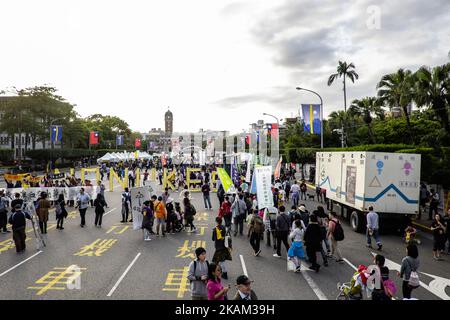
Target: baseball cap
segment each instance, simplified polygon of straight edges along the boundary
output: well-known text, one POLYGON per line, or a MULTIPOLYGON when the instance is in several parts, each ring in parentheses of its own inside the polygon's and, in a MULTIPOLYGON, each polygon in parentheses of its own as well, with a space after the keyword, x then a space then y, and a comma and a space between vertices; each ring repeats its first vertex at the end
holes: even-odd
POLYGON ((305 206, 300 206, 299 209, 300 211, 305 212, 306 212, 306 210, 305 206))
POLYGON ((254 281, 252 281, 245 275, 240 275, 237 279, 236 283, 238 284, 236 285, 249 284, 254 281))

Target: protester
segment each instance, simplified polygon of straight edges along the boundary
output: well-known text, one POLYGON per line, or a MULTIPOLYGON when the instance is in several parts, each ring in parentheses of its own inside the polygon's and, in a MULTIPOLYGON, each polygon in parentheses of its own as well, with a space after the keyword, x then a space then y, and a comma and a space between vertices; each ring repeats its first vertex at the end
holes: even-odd
POLYGON ((205 182, 203 185, 201 190, 203 194, 203 198, 206 211, 207 210, 211 210, 212 208, 210 197, 210 193, 211 189, 210 190, 209 182, 205 182))
POLYGON ((190 287, 192 300, 207 300, 208 298, 207 287, 206 289, 208 278, 209 268, 209 264, 206 260, 206 250, 202 247, 200 247, 195 250, 195 252, 197 259, 193 261, 189 264, 188 278, 191 283, 190 287))
POLYGON ((17 204, 21 205, 21 209, 22 207, 24 202, 23 199, 20 199, 20 193, 15 193, 15 199, 11 201, 11 209, 12 207, 11 211, 12 213, 15 212, 15 208, 17 204))
POLYGON ((440 203, 440 197, 438 192, 433 189, 431 189, 430 192, 431 192, 429 210, 429 219, 427 220, 432 220, 433 213, 436 214, 438 214, 438 207, 440 203))
MULTIPOLYGON (((340 251, 338 247, 338 241, 342 241, 340 239, 335 236, 335 230, 336 232, 338 227, 341 230, 343 230, 337 217, 337 216, 336 212, 331 212, 329 216, 329 224, 327 236, 331 243, 331 256, 336 255, 336 262, 344 262, 340 251)), ((343 237, 343 232, 342 235, 343 237)))
POLYGON ((175 232, 175 225, 178 219, 175 210, 173 203, 173 198, 169 197, 166 201, 166 209, 167 213, 166 226, 166 232, 172 234, 176 233, 175 232))
POLYGON ((191 203, 189 198, 184 198, 183 203, 184 209, 183 213, 185 220, 185 226, 188 227, 189 225, 190 229, 189 232, 193 232, 197 231, 197 229, 194 224, 194 217, 196 213, 196 209, 195 208, 191 203))
POLYGON ((308 226, 309 222, 309 213, 306 209, 305 205, 303 204, 301 204, 299 208, 300 217, 303 222, 306 228, 308 226))
POLYGON ((8 211, 9 203, 8 199, 5 196, 5 194, 3 190, 0 190, 0 229, 2 229, 2 233, 6 233, 11 231, 7 230, 8 211))
POLYGON ((208 295, 208 300, 225 300, 227 296, 227 292, 230 290, 230 285, 224 287, 221 282, 222 271, 220 266, 214 263, 209 264, 208 273, 207 291, 208 295))
POLYGON ((265 229, 264 223, 262 219, 258 214, 258 210, 254 210, 252 215, 251 215, 249 223, 248 236, 250 239, 250 243, 252 247, 254 252, 254 256, 259 256, 261 252, 260 245, 260 241, 262 236, 263 236, 265 229))
POLYGON ((243 195, 241 194, 237 196, 236 196, 234 201, 231 207, 233 214, 232 218, 234 219, 234 236, 237 236, 239 230, 239 235, 243 235, 243 226, 247 210, 247 206, 245 202, 243 200, 243 195))
POLYGON ((232 218, 231 204, 229 200, 229 196, 225 196, 224 200, 221 205, 219 210, 219 214, 218 216, 222 218, 224 220, 226 229, 227 232, 231 232, 232 218))
POLYGON ((131 205, 131 193, 130 193, 128 188, 126 187, 122 193, 121 197, 122 203, 122 220, 119 222, 124 223, 128 222, 128 217, 132 203, 131 205))
POLYGON ((378 215, 374 210, 374 209, 371 205, 369 208, 369 212, 366 217, 367 221, 367 247, 372 248, 371 243, 371 239, 373 236, 378 246, 378 250, 382 250, 382 246, 381 241, 379 235, 379 219, 378 215))
POLYGON ((288 237, 291 225, 289 217, 286 215, 284 206, 280 206, 279 210, 279 214, 276 219, 276 225, 277 251, 273 256, 279 258, 281 258, 281 243, 283 242, 287 252, 289 251, 288 237))
POLYGON ((398 276, 403 278, 402 288, 403 298, 406 299, 411 299, 411 292, 415 289, 420 285, 418 277, 418 270, 420 265, 418 250, 417 246, 413 244, 409 244, 406 249, 406 257, 403 258, 401 265, 400 272, 398 272, 398 276))
POLYGON ((307 186, 305 182, 305 180, 302 180, 302 181, 300 185, 300 193, 301 191, 300 199, 303 200, 307 200, 307 186))
POLYGON ((446 228, 444 224, 441 219, 441 217, 439 214, 435 214, 434 219, 431 225, 431 229, 433 232, 433 258, 436 260, 442 260, 441 255, 440 257, 441 251, 444 251, 445 247, 445 238, 446 228))
POLYGON ((444 220, 446 228, 445 238, 445 242, 448 242, 447 253, 448 254, 450 254, 450 205, 449 208, 446 213, 446 215, 443 220, 444 220))
POLYGON ((76 206, 79 210, 81 219, 81 223, 80 225, 83 229, 85 225, 85 216, 88 206, 90 200, 91 200, 89 195, 85 193, 85 191, 83 187, 82 189, 81 187, 80 192, 77 196, 77 206, 76 206))
POLYGON ((105 212, 104 207, 106 207, 106 202, 104 201, 104 197, 100 194, 102 193, 98 193, 96 198, 94 202, 95 212, 95 227, 99 227, 100 228, 102 223, 102 219, 104 212, 105 212))
POLYGON ((44 191, 42 194, 41 192, 41 197, 39 200, 38 199, 36 212, 39 219, 39 225, 41 233, 42 234, 47 234, 47 226, 49 210, 51 206, 49 201, 47 199, 48 195, 44 191))
POLYGON ((68 215, 67 211, 65 207, 65 202, 64 195, 62 194, 60 194, 55 204, 55 209, 56 215, 57 225, 56 229, 62 230, 64 229, 63 224, 64 220, 68 215))
POLYGON ((143 216, 142 227, 144 235, 144 241, 151 241, 150 236, 153 232, 152 230, 153 226, 154 216, 154 211, 153 202, 151 201, 145 201, 144 204, 142 211, 143 216))
POLYGON ((29 213, 22 211, 22 207, 20 204, 16 204, 14 208, 15 210, 13 214, 9 217, 9 222, 12 226, 13 234, 13 239, 15 243, 16 251, 17 253, 21 253, 25 251, 26 247, 26 234, 25 230, 26 226, 26 219, 32 220, 29 213))
POLYGON ((237 291, 233 299, 234 300, 258 300, 258 298, 254 291, 251 288, 251 283, 252 283, 246 275, 241 275, 237 278, 236 283, 236 285, 237 291))
POLYGON ((223 273, 222 276, 224 279, 228 279, 228 276, 225 262, 227 260, 231 261, 232 259, 229 248, 225 244, 226 231, 224 226, 222 224, 222 220, 220 217, 216 217, 216 226, 213 230, 212 235, 212 240, 215 244, 215 250, 212 261, 215 263, 220 265, 223 273))
POLYGON ((162 196, 159 196, 157 201, 154 204, 154 209, 156 220, 156 236, 159 236, 161 229, 162 236, 165 237, 165 225, 167 217, 167 211, 165 206, 162 200, 162 196))
POLYGON ((321 266, 317 262, 317 252, 323 251, 322 244, 322 236, 317 217, 316 215, 310 215, 310 221, 304 235, 304 240, 306 248, 306 252, 310 263, 311 263, 310 269, 318 272, 321 266))
POLYGON ((295 228, 291 232, 289 236, 292 242, 291 246, 288 251, 288 256, 293 262, 296 268, 295 272, 300 272, 301 265, 299 259, 305 259, 305 254, 303 248, 303 244, 305 229, 301 220, 295 220, 294 224, 295 228))

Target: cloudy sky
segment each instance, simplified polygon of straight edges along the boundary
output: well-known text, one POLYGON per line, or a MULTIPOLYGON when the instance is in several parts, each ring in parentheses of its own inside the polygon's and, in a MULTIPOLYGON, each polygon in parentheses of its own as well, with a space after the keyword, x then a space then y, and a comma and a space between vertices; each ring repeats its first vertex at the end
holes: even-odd
POLYGON ((98 113, 116 115, 126 120, 134 130, 145 132, 154 127, 164 127, 163 116, 169 105, 174 115, 174 131, 196 131, 200 128, 239 132, 258 119, 270 120, 263 112, 271 113, 280 118, 298 116, 300 103, 318 103, 317 98, 309 93, 295 91, 297 85, 320 92, 324 100, 325 116, 335 110, 343 109, 342 82, 338 81, 328 88, 327 77, 335 71, 338 60, 353 62, 361 79, 348 86, 348 100, 376 94, 375 87, 381 76, 401 68, 415 70, 422 65, 437 65, 447 62, 450 43, 450 0, 355 1, 335 0, 312 1, 294 0, 263 1, 259 0, 232 1, 218 0, 121 0, 2 0, 0 26, 2 42, 0 88, 15 86, 19 88, 45 84, 55 86, 68 101, 77 105, 76 109, 83 116, 98 113))

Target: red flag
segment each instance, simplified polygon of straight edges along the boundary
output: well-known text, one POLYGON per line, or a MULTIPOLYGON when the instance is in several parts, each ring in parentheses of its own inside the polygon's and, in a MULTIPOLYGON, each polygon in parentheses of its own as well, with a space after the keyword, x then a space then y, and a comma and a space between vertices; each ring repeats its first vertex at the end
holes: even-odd
POLYGON ((282 164, 282 158, 281 156, 277 164, 275 169, 274 176, 275 180, 278 180, 280 177, 281 168, 282 164))
POLYGON ((250 135, 246 135, 245 139, 245 143, 248 145, 250 145, 250 135))
POLYGON ((141 147, 141 140, 138 138, 136 138, 135 141, 135 147, 137 148, 141 147))
POLYGON ((95 131, 91 131, 90 134, 89 144, 91 145, 95 145, 99 143, 99 133, 95 131))
POLYGON ((278 134, 279 128, 277 123, 273 123, 271 126, 271 128, 270 133, 272 138, 277 138, 278 136, 278 134))

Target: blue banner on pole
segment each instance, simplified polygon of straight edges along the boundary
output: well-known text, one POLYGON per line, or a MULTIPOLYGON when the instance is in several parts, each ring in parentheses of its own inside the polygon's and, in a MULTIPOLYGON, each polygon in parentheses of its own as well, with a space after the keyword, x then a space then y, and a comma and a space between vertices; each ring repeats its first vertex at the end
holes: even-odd
POLYGON ((61 142, 62 140, 62 126, 58 126, 54 125, 56 126, 51 126, 51 141, 56 142, 61 142))
POLYGON ((117 146, 125 144, 124 143, 124 136, 122 135, 117 135, 116 138, 116 144, 117 146))
POLYGON ((304 131, 308 132, 312 134, 320 134, 321 132, 321 122, 320 111, 321 105, 319 104, 302 104, 302 108, 304 124, 304 131))

